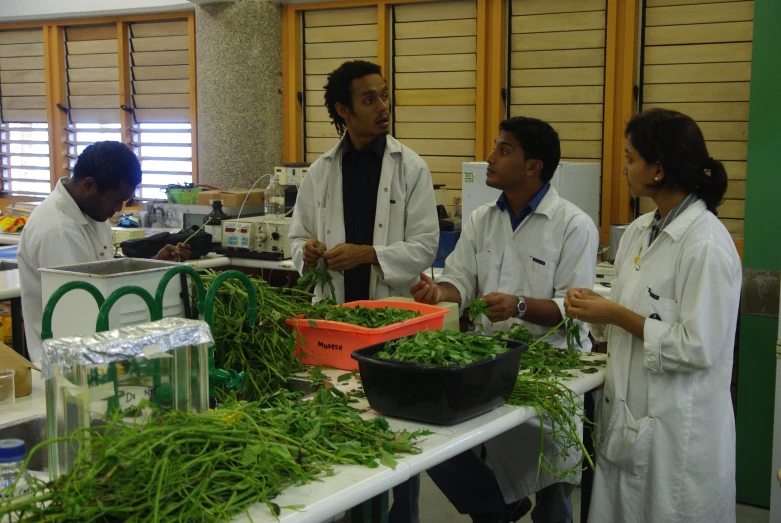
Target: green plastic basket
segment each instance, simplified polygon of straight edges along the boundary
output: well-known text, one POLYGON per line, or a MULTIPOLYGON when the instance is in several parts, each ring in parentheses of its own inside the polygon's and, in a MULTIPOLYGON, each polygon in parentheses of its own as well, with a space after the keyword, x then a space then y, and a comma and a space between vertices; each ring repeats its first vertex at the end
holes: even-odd
POLYGON ((167 194, 168 202, 178 204, 195 204, 198 198, 198 194, 204 189, 199 187, 187 189, 168 189, 167 194))

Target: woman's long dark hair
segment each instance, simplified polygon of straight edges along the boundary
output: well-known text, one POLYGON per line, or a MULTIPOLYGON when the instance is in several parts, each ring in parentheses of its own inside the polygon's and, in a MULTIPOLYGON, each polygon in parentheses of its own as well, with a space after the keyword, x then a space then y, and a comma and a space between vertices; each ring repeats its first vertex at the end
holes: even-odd
POLYGON ((699 197, 713 214, 717 214, 716 208, 720 205, 727 188, 727 173, 722 163, 710 157, 702 132, 694 120, 688 116, 676 111, 656 108, 642 112, 631 119, 624 134, 647 164, 660 163, 665 175, 663 180, 650 188, 680 188, 699 197))

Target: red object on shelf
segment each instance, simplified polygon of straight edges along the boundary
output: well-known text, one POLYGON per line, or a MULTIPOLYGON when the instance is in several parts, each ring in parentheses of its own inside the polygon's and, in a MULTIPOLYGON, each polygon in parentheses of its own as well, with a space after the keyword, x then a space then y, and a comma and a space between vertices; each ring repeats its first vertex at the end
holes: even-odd
POLYGON ((303 363, 309 365, 326 366, 349 371, 358 370, 358 362, 350 357, 353 351, 386 341, 396 339, 422 331, 442 329, 445 315, 450 311, 445 308, 413 302, 385 300, 347 302, 341 306, 354 308, 360 306, 374 309, 392 307, 420 312, 421 316, 380 328, 369 328, 340 322, 307 319, 302 315, 294 319, 287 319, 286 323, 297 331, 296 353, 303 363), (310 321, 318 326, 313 327, 310 321))

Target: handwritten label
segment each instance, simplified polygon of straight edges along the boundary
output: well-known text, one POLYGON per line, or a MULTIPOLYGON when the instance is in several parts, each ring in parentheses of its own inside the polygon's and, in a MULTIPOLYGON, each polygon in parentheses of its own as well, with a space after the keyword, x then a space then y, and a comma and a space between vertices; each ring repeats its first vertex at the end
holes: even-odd
POLYGON ((329 350, 342 351, 343 349, 343 345, 339 344, 327 344, 320 341, 318 341, 317 346, 322 349, 329 350))

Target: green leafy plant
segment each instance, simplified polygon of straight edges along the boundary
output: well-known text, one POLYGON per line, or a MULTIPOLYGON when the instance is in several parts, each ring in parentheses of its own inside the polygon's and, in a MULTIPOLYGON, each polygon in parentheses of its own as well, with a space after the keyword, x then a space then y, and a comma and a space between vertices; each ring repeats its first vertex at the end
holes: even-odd
POLYGON ((371 308, 362 306, 350 307, 335 307, 329 304, 322 305, 318 304, 305 316, 310 319, 317 319, 351 324, 369 328, 379 328, 409 320, 421 316, 421 312, 392 307, 371 308))
POLYGON ((466 365, 488 359, 492 359, 510 350, 505 343, 494 338, 467 333, 462 333, 451 331, 422 331, 413 336, 387 342, 383 350, 376 353, 374 357, 412 363, 440 366, 457 366, 466 365))
POLYGON ((470 303, 468 310, 468 316, 470 323, 474 323, 478 316, 482 314, 486 315, 490 314, 488 307, 484 301, 477 299, 473 299, 470 303))
POLYGON ((534 341, 534 335, 521 323, 514 324, 509 330, 496 333, 495 337, 515 340, 525 343, 530 347, 521 355, 521 370, 530 373, 539 378, 554 377, 560 378, 574 376, 568 371, 579 370, 587 373, 596 372, 596 367, 605 364, 603 360, 595 360, 590 353, 585 353, 574 348, 575 343, 579 344, 579 329, 575 322, 567 322, 568 335, 567 339, 568 349, 554 347, 545 341, 534 341), (573 329, 577 329, 577 334, 571 333, 573 329))
MULTIPOLYGON (((248 318, 248 298, 244 286, 233 280, 226 280, 218 290, 214 306, 214 317, 212 333, 215 340, 215 363, 216 367, 245 372, 245 381, 238 398, 245 400, 255 400, 266 394, 275 392, 284 386, 287 376, 303 368, 295 353, 296 334, 285 323, 285 318, 294 318, 309 311, 311 307, 311 294, 297 289, 272 287, 260 277, 250 276, 257 298, 258 318, 248 318)), ((201 276, 207 291, 216 277, 216 273, 210 271, 201 276)))
MULTIPOLYGON (((23 522, 122 521, 149 522, 186 521, 228 521, 257 503, 265 503, 277 517, 283 508, 271 501, 287 488, 312 482, 333 474, 333 465, 356 464, 373 468, 382 465, 395 468, 397 453, 417 453, 413 440, 430 432, 391 432, 385 418, 362 419, 359 412, 348 405, 348 396, 334 389, 320 389, 311 401, 298 401, 298 394, 278 392, 251 403, 232 401, 218 410, 199 414, 182 411, 161 413, 146 420, 129 424, 118 415, 99 428, 79 428, 72 436, 44 442, 31 449, 24 467, 33 455, 47 445, 60 441, 72 443, 76 460, 70 472, 49 483, 32 478, 29 495, 6 499, 0 494, 0 521, 11 515, 23 522)), ((12 484, 5 493, 14 491, 12 484)))
POLYGON ((296 288, 308 292, 314 292, 315 287, 319 285, 321 293, 325 294, 325 288, 327 287, 329 291, 328 298, 332 300, 336 299, 335 287, 333 283, 333 278, 330 273, 328 261, 321 257, 317 264, 308 266, 307 274, 302 276, 296 284, 296 288))

